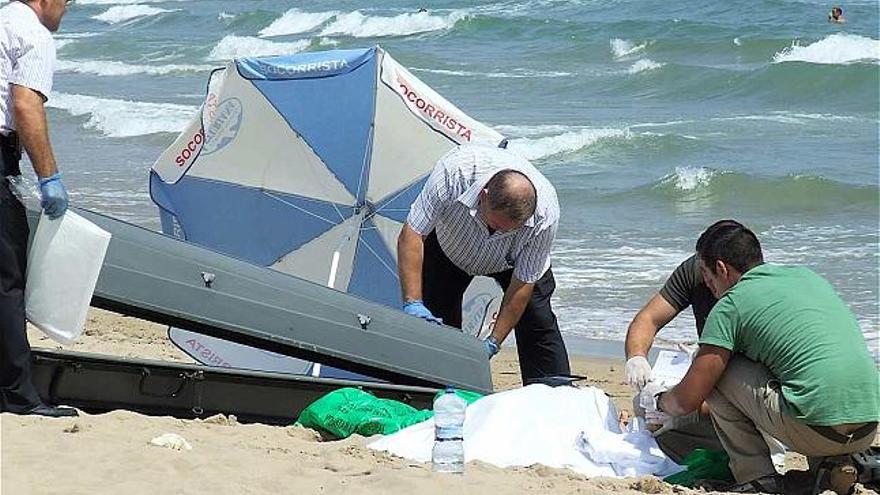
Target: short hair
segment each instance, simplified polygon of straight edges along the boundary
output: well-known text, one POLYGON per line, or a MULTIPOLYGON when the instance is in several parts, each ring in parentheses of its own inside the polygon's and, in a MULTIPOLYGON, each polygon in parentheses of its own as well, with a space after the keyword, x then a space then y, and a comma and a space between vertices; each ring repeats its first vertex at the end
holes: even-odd
POLYGON ((524 173, 510 169, 504 169, 494 174, 487 183, 485 187, 488 194, 489 209, 502 213, 509 219, 520 223, 524 222, 535 213, 537 202, 537 193, 535 187, 524 173), (523 188, 524 184, 528 184, 529 188, 523 188))
POLYGON ((720 260, 731 266, 741 273, 763 263, 763 255, 760 243, 756 235, 749 229, 737 221, 728 219, 719 221, 708 227, 701 235, 696 244, 696 251, 705 266, 715 273, 716 262, 720 260))

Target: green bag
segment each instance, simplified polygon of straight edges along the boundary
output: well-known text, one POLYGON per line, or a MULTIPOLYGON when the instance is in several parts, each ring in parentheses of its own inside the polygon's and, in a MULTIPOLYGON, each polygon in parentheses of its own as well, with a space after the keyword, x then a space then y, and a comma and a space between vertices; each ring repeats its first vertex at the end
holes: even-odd
MULTIPOLYGON (((314 402, 301 412, 298 422, 303 426, 327 432, 339 438, 345 438, 355 433, 367 436, 378 434, 386 435, 431 418, 434 412, 428 410, 418 410, 404 403, 388 399, 380 399, 365 391, 355 388, 342 388, 329 393, 314 402)), ((457 390, 456 393, 470 404, 483 396, 475 392, 457 390)))
POLYGON ((734 478, 729 468, 729 458, 725 451, 717 451, 698 448, 691 452, 688 456, 683 459, 682 464, 687 466, 687 470, 665 477, 664 481, 671 483, 688 487, 693 487, 697 482, 705 480, 716 481, 733 482, 734 478))

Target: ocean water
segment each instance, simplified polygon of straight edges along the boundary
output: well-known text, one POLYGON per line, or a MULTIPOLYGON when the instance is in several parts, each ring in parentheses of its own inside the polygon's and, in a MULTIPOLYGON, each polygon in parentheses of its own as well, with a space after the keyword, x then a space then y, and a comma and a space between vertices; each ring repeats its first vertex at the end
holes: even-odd
MULTIPOLYGON (((880 105, 880 49, 877 0, 845 2, 846 25, 826 23, 830 2, 774 0, 695 1, 677 4, 658 0, 544 0, 415 2, 411 1, 149 0, 76 0, 57 35, 59 67, 49 105, 52 139, 75 204, 158 229, 158 217, 147 191, 148 168, 198 108, 209 70, 230 57, 268 55, 381 44, 399 61, 470 114, 511 137, 511 148, 534 161, 557 187, 563 213, 553 260, 558 283, 555 305, 565 334, 622 341, 629 320, 679 263, 689 255, 701 230, 719 218, 736 218, 756 229, 770 261, 806 265, 830 279, 854 311, 874 353, 880 355, 878 304, 878 207, 878 109, 880 105)), ((686 313, 659 335, 666 341, 694 339, 692 318, 686 313)))

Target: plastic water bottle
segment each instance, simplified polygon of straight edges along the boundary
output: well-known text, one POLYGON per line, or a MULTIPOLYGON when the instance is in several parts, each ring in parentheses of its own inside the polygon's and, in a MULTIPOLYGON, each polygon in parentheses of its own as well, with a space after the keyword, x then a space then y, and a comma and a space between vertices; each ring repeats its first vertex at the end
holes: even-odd
POLYGON ((453 386, 447 386, 445 393, 436 398, 433 405, 435 429, 435 440, 432 452, 432 467, 435 472, 441 472, 463 474, 464 470, 464 464, 463 429, 467 402, 456 394, 453 386))

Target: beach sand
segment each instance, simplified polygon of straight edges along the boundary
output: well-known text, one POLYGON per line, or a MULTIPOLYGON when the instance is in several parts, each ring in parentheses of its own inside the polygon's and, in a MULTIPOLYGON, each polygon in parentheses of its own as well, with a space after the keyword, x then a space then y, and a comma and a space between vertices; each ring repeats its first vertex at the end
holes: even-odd
MULTIPOLYGON (((183 420, 167 417, 150 417, 123 410, 109 413, 68 419, 53 419, 0 414, 0 493, 7 495, 193 494, 366 493, 420 494, 483 493, 502 494, 705 493, 669 485, 650 477, 635 479, 588 479, 572 471, 541 466, 502 469, 480 462, 469 463, 464 477, 431 473, 430 467, 367 449, 365 438, 356 436, 340 441, 322 441, 316 432, 296 426, 281 427, 238 423, 234 418, 219 416, 204 420, 183 420), (177 450, 149 445, 151 438, 170 432, 185 437, 193 450, 177 450)), ((183 362, 192 361, 167 340, 165 326, 92 309, 82 339, 67 348, 71 350, 183 362)), ((631 392, 623 380, 623 364, 621 359, 600 359, 572 356, 573 372, 588 377, 585 383, 604 389, 621 409, 628 409, 631 392)), ((505 349, 493 362, 493 377, 498 390, 521 386, 515 352, 505 349)), ((29 333, 33 347, 60 348, 32 328, 29 333)))

